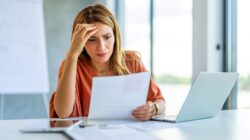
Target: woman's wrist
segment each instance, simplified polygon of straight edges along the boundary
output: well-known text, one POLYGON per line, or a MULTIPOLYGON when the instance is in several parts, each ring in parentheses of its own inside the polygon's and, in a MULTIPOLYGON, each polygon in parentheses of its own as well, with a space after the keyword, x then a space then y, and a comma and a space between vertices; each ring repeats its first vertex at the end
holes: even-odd
POLYGON ((77 54, 69 53, 66 55, 66 60, 77 60, 78 59, 78 55, 77 54))
POLYGON ((158 114, 159 112, 159 105, 157 103, 153 102, 154 109, 155 111, 154 112, 154 116, 158 114))

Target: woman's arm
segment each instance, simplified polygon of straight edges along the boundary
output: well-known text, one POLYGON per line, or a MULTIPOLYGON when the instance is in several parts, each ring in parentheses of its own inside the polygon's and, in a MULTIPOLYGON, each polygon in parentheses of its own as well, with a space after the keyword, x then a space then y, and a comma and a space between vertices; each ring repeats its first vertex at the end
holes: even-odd
POLYGON ((63 70, 61 77, 58 83, 57 89, 55 93, 54 104, 55 110, 59 118, 64 118, 69 117, 73 110, 73 108, 75 100, 75 91, 76 77, 76 73, 77 61, 78 57, 71 56, 67 56, 64 63, 63 70))
POLYGON ((59 117, 60 118, 65 118, 70 116, 73 110, 74 105, 75 101, 75 96, 76 88, 75 90, 76 84, 76 77, 77 65, 78 57, 81 53, 87 41, 97 30, 96 31, 96 26, 88 24, 77 24, 77 25, 73 34, 72 37, 71 47, 70 48, 65 59, 65 60, 61 77, 58 82, 57 91, 56 89, 54 103, 55 111, 59 117))

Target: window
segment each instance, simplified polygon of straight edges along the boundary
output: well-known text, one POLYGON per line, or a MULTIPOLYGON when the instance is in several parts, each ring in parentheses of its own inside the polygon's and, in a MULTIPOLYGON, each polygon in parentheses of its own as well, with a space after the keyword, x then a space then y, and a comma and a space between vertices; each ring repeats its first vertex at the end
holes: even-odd
POLYGON ((153 73, 155 82, 159 85, 166 100, 166 104, 168 107, 167 111, 177 111, 183 102, 188 92, 191 83, 192 71, 192 0, 154 0, 153 23, 154 34, 153 55, 151 59, 150 52, 150 0, 139 1, 127 0, 125 2, 125 25, 124 23, 125 32, 124 41, 126 50, 136 50, 140 52, 144 63, 148 70, 150 70, 150 60, 153 59, 153 73))
POLYGON ((168 107, 167 111, 173 112, 179 109, 185 98, 187 94, 190 87, 192 74, 192 0, 155 0, 154 3, 155 4, 154 11, 154 56, 154 74, 156 82, 160 85, 160 87, 164 94, 166 100, 166 104, 168 107))
POLYGON ((250 44, 249 40, 250 26, 250 20, 248 17, 248 13, 250 13, 250 8, 249 10, 250 2, 250 1, 242 0, 238 0, 238 10, 237 31, 237 42, 238 56, 238 71, 240 74, 239 78, 238 97, 238 101, 237 101, 239 110, 240 109, 245 108, 250 108, 250 62, 249 64, 250 57, 249 52, 250 54, 250 44))
POLYGON ((150 33, 150 24, 149 20, 150 16, 149 17, 150 7, 150 2, 149 0, 145 0, 141 1, 140 0, 136 1, 132 0, 126 0, 125 2, 124 0, 125 6, 125 26, 124 24, 125 32, 124 43, 125 47, 123 47, 127 50, 129 50, 138 51, 141 55, 142 59, 147 69, 150 70, 150 37, 149 39, 150 33))

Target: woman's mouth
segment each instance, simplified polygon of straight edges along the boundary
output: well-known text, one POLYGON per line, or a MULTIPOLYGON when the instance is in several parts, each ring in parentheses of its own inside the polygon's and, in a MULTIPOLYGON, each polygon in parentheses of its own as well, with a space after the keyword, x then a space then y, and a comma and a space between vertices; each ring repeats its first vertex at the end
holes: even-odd
POLYGON ((97 56, 100 57, 104 57, 108 54, 106 53, 98 53, 97 56))

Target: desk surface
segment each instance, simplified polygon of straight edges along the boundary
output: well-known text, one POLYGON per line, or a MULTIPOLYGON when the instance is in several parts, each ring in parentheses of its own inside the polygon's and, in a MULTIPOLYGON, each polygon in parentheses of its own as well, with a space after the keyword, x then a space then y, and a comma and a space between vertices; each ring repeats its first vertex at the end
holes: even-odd
MULTIPOLYGON (((221 111, 217 116, 213 118, 194 121, 179 123, 174 124, 174 123, 157 122, 158 124, 162 123, 164 127, 160 127, 152 129, 144 130, 145 132, 164 140, 164 139, 185 140, 250 140, 250 110, 230 110, 228 111, 221 111)), ((69 139, 62 134, 58 133, 22 133, 18 130, 23 126, 33 122, 39 121, 39 119, 26 119, 22 120, 0 120, 0 140, 8 139, 31 140, 37 139, 36 140, 42 139, 41 140, 47 139, 60 140, 65 140, 69 139)), ((149 122, 140 122, 142 124, 149 122)))

